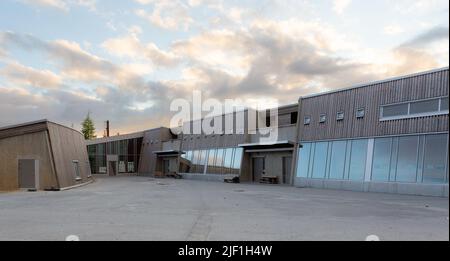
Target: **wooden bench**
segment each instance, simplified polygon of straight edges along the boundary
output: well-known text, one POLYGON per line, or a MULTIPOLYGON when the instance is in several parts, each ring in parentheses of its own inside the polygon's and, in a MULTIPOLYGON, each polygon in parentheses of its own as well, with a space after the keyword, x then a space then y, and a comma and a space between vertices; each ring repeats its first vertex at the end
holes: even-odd
POLYGON ((260 180, 260 183, 269 184, 279 184, 279 178, 276 176, 262 176, 260 180))
POLYGON ((224 178, 224 182, 227 183, 240 183, 240 179, 239 176, 227 176, 224 178))
POLYGON ((166 174, 166 176, 171 178, 178 179, 182 179, 182 175, 179 174, 175 172, 171 172, 171 173, 166 174))

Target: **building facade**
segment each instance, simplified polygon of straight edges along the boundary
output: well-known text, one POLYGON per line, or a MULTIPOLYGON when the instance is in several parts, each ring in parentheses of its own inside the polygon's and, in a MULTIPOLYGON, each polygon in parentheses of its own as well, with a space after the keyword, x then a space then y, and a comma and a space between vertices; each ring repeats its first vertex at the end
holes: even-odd
POLYGON ((448 196, 448 68, 436 70, 390 79, 326 93, 301 97, 298 103, 277 108, 277 117, 270 116, 266 113, 256 112, 257 122, 255 126, 248 124, 253 111, 247 110, 184 123, 183 130, 192 129, 197 124, 221 122, 221 130, 212 134, 191 134, 185 131, 175 134, 165 127, 133 134, 89 141, 88 148, 91 164, 95 173, 122 173, 135 171, 139 175, 162 176, 177 173, 185 178, 220 181, 229 176, 238 176, 242 182, 258 182, 264 177, 273 177, 281 184, 287 184, 299 187, 308 187, 435 196, 448 196), (244 125, 234 124, 232 129, 226 129, 225 119, 230 116, 234 119, 243 117, 244 125), (121 148, 121 142, 136 145, 123 153, 114 153, 108 146, 121 148), (267 133, 277 132, 277 139, 270 142, 265 141, 267 133), (263 129, 266 135, 259 133, 263 129))
POLYGON ((83 135, 77 131, 67 127, 45 120, 0 128, 0 191, 9 191, 19 189, 46 190, 62 190, 81 185, 92 181, 90 166, 83 135))
POLYGON ((448 68, 382 81, 333 92, 304 97, 299 100, 299 108, 300 122, 297 133, 301 146, 297 153, 296 176, 294 184, 301 187, 309 187, 406 194, 438 196, 448 196, 448 90, 448 68))

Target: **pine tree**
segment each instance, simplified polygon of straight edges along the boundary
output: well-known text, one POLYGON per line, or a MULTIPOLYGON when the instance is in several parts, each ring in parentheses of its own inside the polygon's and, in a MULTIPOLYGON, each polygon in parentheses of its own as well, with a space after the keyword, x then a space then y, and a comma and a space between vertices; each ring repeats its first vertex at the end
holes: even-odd
POLYGON ((86 117, 82 123, 82 128, 81 132, 83 133, 85 139, 88 140, 96 138, 95 131, 94 123, 90 117, 90 114, 89 111, 86 117))

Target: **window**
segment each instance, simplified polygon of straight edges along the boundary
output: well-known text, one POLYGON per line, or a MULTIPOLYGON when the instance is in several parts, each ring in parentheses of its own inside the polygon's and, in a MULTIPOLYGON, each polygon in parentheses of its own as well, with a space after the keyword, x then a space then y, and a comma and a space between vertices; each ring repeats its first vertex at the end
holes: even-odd
POLYGON ((411 103, 410 106, 410 114, 415 114, 432 112, 439 111, 439 100, 437 99, 433 100, 429 100, 411 103))
POLYGON ((351 151, 349 171, 349 180, 361 181, 364 180, 366 164, 367 150, 368 144, 368 140, 352 140, 351 143, 351 151))
POLYGON ((243 153, 243 148, 236 148, 235 151, 234 157, 232 170, 233 174, 239 174, 240 172, 241 164, 243 153))
POLYGON ((423 183, 445 183, 446 175, 446 168, 448 147, 447 135, 432 135, 426 136, 425 143, 424 165, 423 168, 423 183))
POLYGON ((325 173, 327 164, 327 160, 328 142, 319 142, 315 144, 314 162, 313 169, 312 178, 321 179, 325 178, 325 173))
POLYGON ((365 116, 365 108, 359 108, 356 113, 356 118, 361 119, 359 118, 364 118, 365 116))
POLYGON ((291 115, 290 123, 293 124, 297 124, 298 114, 298 112, 292 112, 291 115))
POLYGON ((341 121, 344 120, 344 112, 338 112, 337 115, 337 121, 341 121))
POLYGON ((382 118, 389 117, 400 116, 404 115, 408 115, 408 104, 399 104, 397 105, 391 105, 382 107, 382 118))
POLYGON ((449 99, 447 96, 446 98, 442 98, 441 100, 440 111, 448 111, 449 109, 449 99))
POLYGON ((330 166, 329 170, 330 168, 329 178, 332 179, 337 179, 342 180, 344 177, 345 162, 346 158, 346 153, 347 141, 336 141, 331 143, 332 148, 330 166))
POLYGON ((320 123, 325 123, 327 118, 326 114, 321 114, 319 120, 320 123))
POLYGON ((297 169, 297 177, 301 177, 306 178, 308 177, 309 166, 311 149, 312 145, 311 143, 307 143, 302 145, 304 146, 301 148, 300 147, 299 155, 299 159, 297 169))
POLYGON ((305 116, 304 119, 304 125, 310 125, 311 121, 311 117, 309 116, 305 116))
POLYGON ((73 162, 72 160, 73 166, 75 177, 76 180, 81 180, 81 178, 79 166, 79 162, 77 160, 73 160, 73 162))
POLYGON ((396 181, 403 182, 416 182, 417 176, 418 151, 418 136, 408 136, 406 137, 400 137, 399 140, 398 158, 397 165, 396 181))
POLYGON ((390 105, 381 106, 380 112, 380 116, 381 120, 392 120, 409 118, 431 116, 435 115, 448 114, 448 96, 443 98, 438 98, 416 101, 390 105))
POLYGON ((372 181, 380 181, 385 182, 389 181, 390 165, 391 160, 391 156, 392 138, 380 138, 374 140, 374 152, 373 156, 372 175, 372 181))

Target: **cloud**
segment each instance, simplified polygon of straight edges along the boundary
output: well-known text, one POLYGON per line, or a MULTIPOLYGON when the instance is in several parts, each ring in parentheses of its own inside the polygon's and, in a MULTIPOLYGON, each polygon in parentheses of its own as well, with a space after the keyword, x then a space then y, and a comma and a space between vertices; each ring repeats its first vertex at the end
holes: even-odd
POLYGON ((146 0, 137 0, 142 4, 153 4, 153 9, 150 13, 144 9, 139 9, 135 11, 136 15, 148 21, 154 25, 161 28, 166 29, 173 30, 177 30, 181 29, 187 31, 194 21, 189 14, 189 9, 187 5, 182 2, 178 0, 164 0, 160 1, 146 0))
POLYGON ((400 45, 392 50, 392 64, 389 65, 390 70, 395 74, 401 74, 430 69, 438 67, 446 63, 448 67, 449 52, 448 54, 449 46, 449 28, 447 27, 438 26, 433 28, 432 28, 427 31, 400 45))
POLYGON ((400 46, 400 48, 420 48, 424 47, 430 43, 442 40, 447 40, 448 42, 449 36, 449 28, 447 27, 440 26, 436 26, 410 40, 400 46))
POLYGON ((127 57, 139 60, 143 58, 150 61, 154 64, 158 66, 166 66, 168 67, 176 65, 178 62, 178 58, 174 54, 160 50, 154 43, 143 44, 133 32, 132 34, 127 36, 109 39, 105 41, 102 45, 111 55, 122 57, 127 57))
POLYGON ((347 7, 351 4, 352 0, 333 0, 333 9, 336 13, 340 15, 343 14, 343 13, 347 7))
POLYGON ((389 26, 385 26, 383 29, 384 34, 389 35, 396 35, 400 34, 404 32, 404 30, 401 26, 395 25, 387 25, 389 26))
POLYGON ((18 63, 11 63, 4 67, 5 68, 0 68, 0 76, 3 76, 9 82, 21 86, 28 86, 46 89, 52 89, 60 87, 62 85, 62 81, 61 77, 52 72, 48 70, 37 70, 33 68, 22 65, 18 63))
POLYGON ((19 0, 22 2, 26 4, 53 8, 65 11, 67 11, 71 8, 69 7, 74 5, 86 7, 90 9, 91 10, 95 10, 96 2, 96 0, 19 0))

